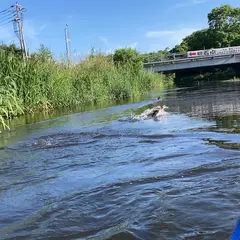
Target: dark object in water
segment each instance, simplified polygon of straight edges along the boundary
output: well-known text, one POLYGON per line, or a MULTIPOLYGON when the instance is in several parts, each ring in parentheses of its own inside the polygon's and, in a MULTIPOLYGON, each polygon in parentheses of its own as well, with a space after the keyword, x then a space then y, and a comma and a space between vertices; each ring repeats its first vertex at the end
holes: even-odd
POLYGON ((143 113, 137 116, 132 117, 132 120, 144 120, 152 118, 153 119, 158 119, 160 117, 168 115, 166 114, 168 113, 164 110, 168 108, 168 107, 164 105, 161 107, 162 106, 157 106, 150 109, 145 110, 143 113))
POLYGON ((158 106, 162 104, 162 99, 159 97, 157 97, 157 98, 153 100, 153 107, 154 107, 158 106))
POLYGON ((239 219, 236 227, 230 239, 231 240, 240 240, 240 221, 239 219))
POLYGON ((153 117, 153 118, 162 116, 167 114, 167 112, 165 112, 165 109, 169 108, 168 107, 164 105, 161 107, 162 106, 158 106, 152 109, 152 111, 149 115, 149 117, 153 117))
POLYGON ((149 117, 153 117, 152 118, 156 117, 159 111, 159 109, 154 109, 149 115, 149 117))

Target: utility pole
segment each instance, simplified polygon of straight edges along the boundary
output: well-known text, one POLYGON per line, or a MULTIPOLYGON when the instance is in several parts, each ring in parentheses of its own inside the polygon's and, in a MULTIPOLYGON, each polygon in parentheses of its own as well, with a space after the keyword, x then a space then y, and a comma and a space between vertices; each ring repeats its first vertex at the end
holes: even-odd
POLYGON ((16 8, 16 18, 14 20, 17 24, 18 30, 15 31, 19 33, 19 37, 20 43, 21 48, 24 59, 27 59, 28 56, 27 55, 26 47, 23 31, 23 24, 22 13, 24 9, 16 2, 15 6, 16 8))
POLYGON ((68 28, 68 24, 66 24, 66 26, 64 30, 65 32, 65 37, 66 49, 66 53, 67 57, 68 65, 70 64, 70 45, 69 44, 70 42, 68 28))

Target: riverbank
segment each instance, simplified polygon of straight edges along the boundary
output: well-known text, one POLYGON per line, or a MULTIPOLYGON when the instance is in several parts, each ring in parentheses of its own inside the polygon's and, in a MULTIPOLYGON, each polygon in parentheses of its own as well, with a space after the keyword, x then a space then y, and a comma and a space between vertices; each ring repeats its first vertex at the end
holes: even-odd
POLYGON ((223 81, 226 82, 239 82, 240 80, 240 78, 234 77, 234 78, 227 80, 223 81))
POLYGON ((180 86, 184 86, 185 87, 193 84, 193 82, 198 83, 202 82, 215 81, 236 81, 240 78, 237 77, 235 72, 234 69, 230 68, 224 69, 216 69, 218 68, 214 69, 210 72, 207 72, 199 74, 188 76, 181 77, 176 79, 176 83, 180 86))
POLYGON ((145 94, 154 87, 166 88, 173 85, 173 78, 159 74, 147 72, 140 70, 136 71, 131 65, 125 65, 117 68, 110 59, 100 54, 93 57, 88 57, 79 64, 69 67, 64 63, 53 61, 51 58, 42 60, 33 58, 25 62, 18 56, 11 54, 0 52, 0 67, 2 70, 0 77, 0 102, 0 123, 4 129, 9 128, 5 120, 24 114, 33 113, 74 106, 82 106, 133 98, 145 94))

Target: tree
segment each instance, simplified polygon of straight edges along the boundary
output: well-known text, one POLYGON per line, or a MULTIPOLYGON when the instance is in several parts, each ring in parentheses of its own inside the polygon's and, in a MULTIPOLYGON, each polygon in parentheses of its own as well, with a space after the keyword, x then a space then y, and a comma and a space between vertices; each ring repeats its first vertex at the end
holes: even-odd
POLYGON ((222 31, 229 32, 235 31, 236 33, 240 33, 240 8, 234 8, 229 5, 222 5, 224 6, 214 8, 208 15, 208 20, 209 28, 212 30, 222 31))
POLYGON ((194 50, 206 49, 217 48, 232 46, 240 46, 240 8, 234 8, 229 5, 225 5, 220 7, 214 8, 208 15, 208 20, 209 28, 196 31, 184 38, 180 45, 176 45, 170 52, 179 52, 181 53, 194 50))
POLYGON ((209 29, 204 29, 202 30, 196 31, 194 32, 190 35, 183 39, 182 43, 177 48, 176 46, 174 50, 181 50, 178 52, 185 51, 191 51, 196 50, 207 49, 225 47, 231 46, 231 41, 229 41, 229 34, 226 33, 222 31, 213 31, 209 29))
POLYGON ((186 41, 183 41, 181 44, 177 45, 172 49, 171 48, 170 53, 178 53, 185 54, 188 50, 188 45, 186 41))
POLYGON ((232 46, 240 46, 240 35, 239 38, 233 40, 232 42, 232 46))
POLYGON ((37 53, 33 53, 31 56, 31 60, 32 59, 36 61, 45 62, 53 61, 53 58, 52 53, 49 48, 45 47, 42 43, 40 46, 40 48, 37 53))
POLYGON ((116 65, 118 66, 129 65, 133 66, 136 70, 140 70, 142 67, 143 61, 142 57, 136 50, 129 48, 124 48, 120 49, 117 49, 113 55, 113 60, 115 64, 116 65))
POLYGON ((22 57, 22 53, 21 49, 17 48, 15 44, 12 44, 8 46, 6 44, 2 44, 1 46, 0 44, 0 50, 1 50, 8 54, 13 54, 17 56, 22 57))
POLYGON ((240 8, 234 8, 229 5, 223 5, 223 6, 215 8, 208 14, 209 32, 210 32, 214 35, 215 35, 219 42, 221 42, 221 47, 232 46, 240 45, 240 40, 239 42, 240 36, 240 8))
POLYGON ((145 53, 141 55, 143 59, 143 62, 146 63, 150 61, 157 61, 164 60, 166 56, 169 52, 169 48, 165 48, 164 50, 160 50, 156 52, 145 53))

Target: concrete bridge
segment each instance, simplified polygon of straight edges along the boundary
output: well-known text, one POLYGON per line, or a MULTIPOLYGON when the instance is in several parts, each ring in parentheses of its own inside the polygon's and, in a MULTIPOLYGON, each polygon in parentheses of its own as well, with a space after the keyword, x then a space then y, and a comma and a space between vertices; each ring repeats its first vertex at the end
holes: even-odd
POLYGON ((161 61, 157 62, 152 62, 144 63, 144 68, 146 71, 150 71, 157 72, 182 74, 198 72, 210 70, 213 68, 220 68, 233 67, 237 75, 240 75, 240 53, 236 54, 226 55, 214 56, 210 56, 191 58, 185 58, 161 61))

